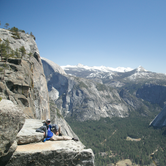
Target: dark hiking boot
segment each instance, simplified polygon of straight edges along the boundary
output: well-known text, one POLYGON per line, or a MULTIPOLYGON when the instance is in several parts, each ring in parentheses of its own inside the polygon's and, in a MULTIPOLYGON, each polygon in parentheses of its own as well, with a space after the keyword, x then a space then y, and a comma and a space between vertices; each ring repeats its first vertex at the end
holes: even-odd
POLYGON ((77 141, 79 140, 76 138, 72 138, 72 140, 77 141))
POLYGON ((41 141, 44 142, 46 141, 46 138, 45 138, 41 141))

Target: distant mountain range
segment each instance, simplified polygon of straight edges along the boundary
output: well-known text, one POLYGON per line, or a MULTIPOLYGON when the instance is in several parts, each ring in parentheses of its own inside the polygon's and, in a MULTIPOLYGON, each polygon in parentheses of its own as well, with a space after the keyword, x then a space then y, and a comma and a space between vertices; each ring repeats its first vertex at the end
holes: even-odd
POLYGON ((83 69, 93 71, 100 71, 109 72, 113 71, 118 72, 125 72, 133 70, 132 68, 126 67, 128 68, 120 67, 114 68, 110 67, 100 66, 92 66, 94 67, 86 66, 84 65, 79 63, 78 65, 74 66, 70 65, 62 66, 61 65, 62 69, 67 70, 72 70, 70 69, 76 70, 81 69, 79 70, 83 69))
POLYGON ((152 118, 160 112, 164 106, 166 101, 166 75, 158 73, 148 71, 141 66, 135 69, 130 68, 126 68, 120 67, 115 69, 110 67, 106 67, 102 66, 98 67, 94 66, 94 67, 85 66, 81 64, 74 66, 69 65, 65 66, 60 66, 44 58, 43 57, 42 61, 47 81, 47 84, 50 96, 57 106, 57 107, 66 119, 70 117, 79 121, 94 120, 98 120, 102 117, 128 117, 131 112, 136 112, 143 116, 151 116, 152 118))
POLYGON ((148 71, 141 66, 135 69, 129 68, 130 67, 126 68, 122 67, 114 68, 102 66, 96 67, 97 66, 92 67, 81 65, 83 64, 79 64, 75 66, 68 65, 66 66, 61 66, 64 71, 68 74, 72 76, 80 77, 90 79, 92 79, 101 83, 107 84, 108 85, 112 87, 123 87, 126 83, 133 82, 133 81, 138 83, 143 82, 149 82, 155 83, 160 82, 162 80, 166 80, 166 75, 164 74, 152 72, 148 71))

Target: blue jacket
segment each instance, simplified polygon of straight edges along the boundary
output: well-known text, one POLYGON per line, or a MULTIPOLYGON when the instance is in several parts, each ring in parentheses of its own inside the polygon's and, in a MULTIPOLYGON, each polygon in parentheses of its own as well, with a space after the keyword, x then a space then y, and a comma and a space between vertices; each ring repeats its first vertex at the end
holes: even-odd
POLYGON ((49 126, 51 131, 53 127, 55 130, 55 132, 58 131, 59 127, 58 129, 58 125, 54 124, 55 125, 48 125, 45 123, 44 122, 43 126, 39 127, 41 128, 36 129, 36 132, 39 132, 44 133, 45 131, 45 139, 47 136, 48 132, 48 128, 49 126))

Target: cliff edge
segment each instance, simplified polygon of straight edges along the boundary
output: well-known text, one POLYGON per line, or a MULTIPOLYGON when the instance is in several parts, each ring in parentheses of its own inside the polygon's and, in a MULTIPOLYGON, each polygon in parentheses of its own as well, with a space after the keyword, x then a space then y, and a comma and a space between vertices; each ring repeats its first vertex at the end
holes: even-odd
POLYGON ((52 122, 61 125, 63 134, 73 137, 76 136, 61 114, 58 110, 55 104, 50 102, 49 99, 47 85, 40 57, 39 51, 33 36, 20 32, 14 33, 9 30, 0 29, 0 43, 3 49, 0 52, 0 103, 0 119, 1 117, 0 126, 1 129, 0 134, 0 165, 4 166, 9 165, 33 165, 37 166, 42 165, 75 165, 79 166, 90 165, 94 165, 94 155, 91 149, 84 149, 84 145, 79 141, 78 142, 70 141, 48 141, 44 143, 42 141, 45 135, 36 132, 36 128, 42 126, 42 119, 51 118, 52 122))

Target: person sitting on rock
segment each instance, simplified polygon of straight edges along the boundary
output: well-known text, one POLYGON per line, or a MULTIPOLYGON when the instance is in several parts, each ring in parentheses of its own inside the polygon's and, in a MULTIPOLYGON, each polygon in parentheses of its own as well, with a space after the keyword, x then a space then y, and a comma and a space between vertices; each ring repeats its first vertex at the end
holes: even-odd
POLYGON ((57 125, 56 124, 52 125, 49 123, 51 123, 50 119, 47 119, 43 125, 44 126, 42 126, 36 130, 36 132, 40 132, 44 133, 44 138, 45 138, 43 142, 45 142, 47 140, 57 141, 58 140, 71 140, 78 141, 78 139, 69 137, 70 136, 62 136, 62 134, 60 132, 60 127, 57 125))

